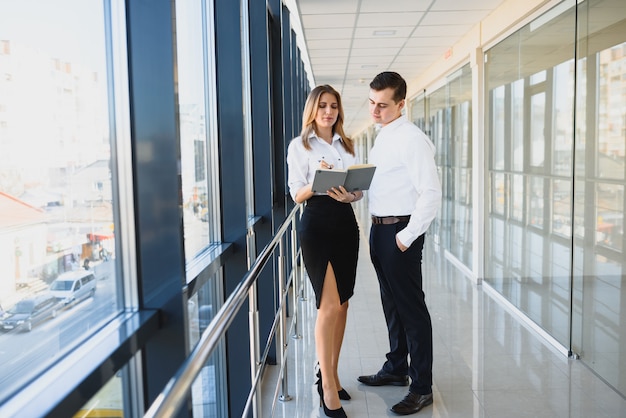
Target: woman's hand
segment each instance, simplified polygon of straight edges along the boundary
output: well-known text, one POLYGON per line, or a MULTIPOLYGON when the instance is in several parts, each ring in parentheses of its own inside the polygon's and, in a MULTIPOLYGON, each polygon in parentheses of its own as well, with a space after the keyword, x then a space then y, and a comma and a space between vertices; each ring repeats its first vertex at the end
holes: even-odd
POLYGON ((346 190, 343 186, 338 186, 340 187, 332 188, 327 191, 328 195, 340 202, 345 203, 351 203, 357 200, 357 196, 353 193, 346 190))

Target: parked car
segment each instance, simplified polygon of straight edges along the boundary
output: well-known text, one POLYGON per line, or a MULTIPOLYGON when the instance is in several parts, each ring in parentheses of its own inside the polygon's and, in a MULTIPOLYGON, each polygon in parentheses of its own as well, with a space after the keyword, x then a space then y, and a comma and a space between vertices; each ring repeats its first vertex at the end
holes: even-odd
POLYGON ((90 270, 76 270, 60 274, 51 284, 50 289, 51 293, 66 305, 83 300, 84 299, 95 295, 97 281, 92 271, 90 270))
POLYGON ((6 313, 0 321, 0 328, 7 331, 17 329, 28 331, 32 330, 33 326, 50 318, 56 316, 57 312, 61 306, 58 299, 50 293, 47 293, 24 299, 20 301, 10 309, 6 313))

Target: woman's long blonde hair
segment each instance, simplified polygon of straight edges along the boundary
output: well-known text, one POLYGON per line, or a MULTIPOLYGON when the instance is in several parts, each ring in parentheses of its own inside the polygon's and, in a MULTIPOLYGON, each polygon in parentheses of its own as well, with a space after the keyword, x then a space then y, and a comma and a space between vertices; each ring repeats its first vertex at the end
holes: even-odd
POLYGON ((344 113, 340 95, 332 86, 326 84, 315 87, 308 96, 303 113, 302 122, 302 130, 300 135, 305 149, 310 150, 309 137, 314 130, 317 134, 315 119, 319 104, 320 99, 323 93, 329 93, 336 97, 338 105, 338 116, 333 128, 333 133, 337 133, 342 139, 342 144, 348 153, 355 155, 353 140, 346 135, 343 129, 344 113))

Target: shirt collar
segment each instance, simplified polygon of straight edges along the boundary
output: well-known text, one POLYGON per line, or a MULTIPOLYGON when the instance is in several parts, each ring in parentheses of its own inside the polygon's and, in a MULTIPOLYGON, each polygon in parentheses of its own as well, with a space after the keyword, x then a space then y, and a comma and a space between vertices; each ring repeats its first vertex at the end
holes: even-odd
MULTIPOLYGON (((309 136, 309 140, 313 139, 317 139, 318 141, 325 142, 325 141, 317 136, 314 130, 313 130, 309 136)), ((332 143, 333 143, 337 141, 342 141, 342 140, 341 136, 337 133, 336 132, 333 134, 332 143)))
POLYGON ((405 116, 404 114, 399 117, 385 126, 381 127, 380 131, 387 130, 392 130, 394 129, 398 126, 404 123, 408 120, 406 114, 405 116))

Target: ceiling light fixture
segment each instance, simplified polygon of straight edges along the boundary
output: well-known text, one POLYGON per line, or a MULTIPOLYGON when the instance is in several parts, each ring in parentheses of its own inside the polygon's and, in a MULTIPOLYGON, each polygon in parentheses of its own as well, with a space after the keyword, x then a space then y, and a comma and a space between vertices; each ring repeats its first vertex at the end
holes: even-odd
POLYGON ((375 30, 373 33, 374 36, 391 36, 396 34, 396 30, 375 30))

